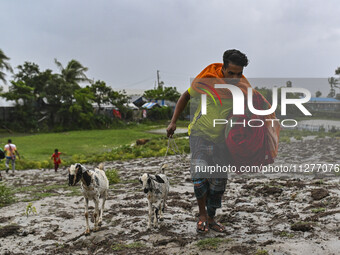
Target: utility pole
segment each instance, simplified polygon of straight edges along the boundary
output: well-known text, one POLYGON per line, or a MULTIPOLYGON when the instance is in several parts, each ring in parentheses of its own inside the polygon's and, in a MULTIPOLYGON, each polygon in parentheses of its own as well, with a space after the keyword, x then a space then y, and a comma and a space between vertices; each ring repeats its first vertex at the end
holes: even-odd
POLYGON ((159 70, 157 70, 157 78, 158 90, 160 87, 159 74, 159 70))

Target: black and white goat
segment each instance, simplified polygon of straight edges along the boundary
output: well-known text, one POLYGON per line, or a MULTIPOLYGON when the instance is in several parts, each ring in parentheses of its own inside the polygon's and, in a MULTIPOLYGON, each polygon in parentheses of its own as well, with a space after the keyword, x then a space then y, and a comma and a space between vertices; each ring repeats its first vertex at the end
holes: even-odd
POLYGON ((163 221, 163 216, 165 205, 169 190, 169 182, 167 177, 163 174, 159 174, 153 175, 145 173, 138 179, 143 186, 144 191, 147 195, 148 203, 148 207, 149 211, 148 228, 151 228, 152 215, 154 216, 153 223, 154 227, 158 227, 158 218, 163 221))
POLYGON ((88 170, 83 166, 79 163, 69 166, 69 185, 74 186, 81 180, 82 195, 83 194, 85 202, 85 208, 86 228, 85 235, 90 233, 88 209, 88 205, 89 199, 93 200, 95 205, 94 220, 95 228, 94 226, 94 231, 98 230, 102 223, 102 217, 104 209, 106 199, 108 194, 109 182, 105 174, 103 164, 101 164, 96 168, 92 170, 88 170), (101 210, 99 210, 99 199, 102 198, 101 210))

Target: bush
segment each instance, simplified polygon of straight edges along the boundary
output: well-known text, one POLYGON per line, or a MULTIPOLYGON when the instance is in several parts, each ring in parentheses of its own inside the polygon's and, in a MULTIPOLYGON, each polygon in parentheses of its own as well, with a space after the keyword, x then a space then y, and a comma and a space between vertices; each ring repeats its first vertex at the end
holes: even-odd
POLYGON ((281 138, 280 136, 280 142, 289 143, 290 143, 290 138, 286 136, 282 136, 281 138))
POLYGON ((303 140, 302 136, 301 135, 297 135, 293 137, 297 140, 303 140))
POLYGON ((114 184, 119 183, 120 181, 119 175, 117 170, 116 169, 112 169, 110 170, 106 170, 106 172, 105 172, 107 177, 109 181, 110 186, 112 184, 114 184))
POLYGON ((0 207, 2 207, 9 204, 13 202, 14 200, 9 188, 4 184, 0 182, 0 207))
POLYGON ((156 107, 152 109, 148 110, 147 115, 149 119, 154 120, 158 120, 171 119, 171 108, 166 106, 162 106, 164 107, 156 108, 156 107))
POLYGON ((336 133, 337 131, 336 127, 334 126, 332 126, 332 127, 329 131, 333 133, 336 133))

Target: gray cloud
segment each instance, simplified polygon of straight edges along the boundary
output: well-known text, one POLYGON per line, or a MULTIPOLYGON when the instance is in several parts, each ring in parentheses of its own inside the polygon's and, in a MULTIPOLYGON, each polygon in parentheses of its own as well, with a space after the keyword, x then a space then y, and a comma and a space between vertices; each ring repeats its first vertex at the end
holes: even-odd
MULTIPOLYGON (((10 0, 1 2, 2 13, 0 20, 2 34, 0 47, 11 59, 12 66, 16 66, 26 61, 36 62, 42 69, 50 68, 57 71, 53 61, 54 57, 64 63, 74 58, 89 68, 88 77, 103 80, 115 88, 153 88, 157 69, 161 70, 161 77, 167 85, 177 86, 182 92, 189 84, 190 78, 196 75, 207 65, 214 62, 221 62, 224 49, 237 48, 245 52, 250 60, 250 65, 245 69, 245 74, 250 77, 328 77, 334 75, 335 68, 340 65, 339 57, 340 33, 338 25, 340 21, 340 8, 337 1, 265 1, 261 0, 225 1, 221 0, 209 1, 136 1, 123 1, 55 0, 47 1, 43 0, 27 1, 10 0)), ((323 95, 329 89, 326 84, 322 86, 323 95)))

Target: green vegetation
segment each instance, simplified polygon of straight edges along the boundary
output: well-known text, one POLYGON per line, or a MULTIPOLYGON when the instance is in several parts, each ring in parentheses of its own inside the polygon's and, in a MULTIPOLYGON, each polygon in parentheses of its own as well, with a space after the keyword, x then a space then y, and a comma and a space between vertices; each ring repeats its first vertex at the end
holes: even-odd
MULTIPOLYGON (((103 81, 99 80, 89 79, 86 75, 88 68, 82 65, 78 60, 71 59, 65 66, 55 58, 55 63, 59 70, 58 74, 49 69, 41 70, 38 64, 27 61, 17 67, 9 86, 9 91, 3 92, 0 86, 0 96, 15 102, 15 106, 11 110, 10 119, 5 119, 2 123, 5 127, 13 130, 25 132, 57 132, 71 130, 83 130, 103 128, 108 128, 118 124, 123 124, 123 121, 129 121, 133 119, 133 110, 126 106, 129 98, 124 91, 115 91, 103 81), (110 110, 104 109, 103 105, 111 105, 110 110), (112 112, 113 108, 119 112, 112 112), (84 86, 80 86, 81 82, 84 86)), ((145 96, 150 99, 164 99, 176 102, 180 95, 175 87, 165 87, 163 82, 159 82, 159 88, 145 91, 145 96)), ((9 59, 0 48, 0 80, 6 83, 5 75, 4 71, 14 72, 8 61, 9 59)), ((171 114, 171 109, 168 107, 163 107, 156 110, 148 110, 149 119, 169 119, 171 114)))
POLYGON ((302 136, 301 135, 297 135, 293 137, 297 140, 303 140, 302 136))
POLYGON ((120 182, 119 175, 118 171, 116 169, 112 169, 110 170, 106 170, 105 173, 109 181, 110 186, 111 184, 115 184, 120 182))
POLYGON ((280 142, 288 143, 292 142, 290 140, 290 137, 284 136, 280 136, 279 141, 280 139, 280 142))
POLYGON ((164 82, 160 82, 163 83, 163 84, 157 88, 149 90, 146 90, 143 95, 145 98, 150 99, 163 99, 175 102, 177 102, 177 101, 181 95, 177 90, 176 87, 163 87, 164 82))
POLYGON ((43 184, 35 184, 37 185, 28 186, 12 189, 11 194, 22 193, 26 195, 26 196, 20 199, 19 201, 25 202, 29 202, 41 199, 42 198, 54 196, 58 196, 60 194, 54 191, 62 188, 65 191, 70 191, 64 195, 68 196, 80 196, 81 194, 80 188, 76 186, 69 186, 66 184, 56 184, 47 186, 43 184))
MULTIPOLYGON (((16 167, 18 170, 23 169, 32 169, 53 168, 53 162, 50 158, 55 148, 58 148, 61 153, 62 165, 69 165, 76 162, 83 163, 96 163, 105 161, 120 160, 145 157, 164 156, 167 148, 167 139, 164 134, 153 134, 146 132, 153 128, 165 128, 167 123, 163 122, 161 126, 157 123, 152 126, 148 123, 133 126, 122 129, 96 130, 86 131, 73 131, 61 133, 49 133, 36 135, 18 136, 13 139, 22 157, 21 159, 16 161, 16 167), (147 138, 152 140, 144 145, 138 146, 135 145, 136 140, 142 138, 147 138)), ((189 153, 189 141, 186 139, 175 139, 181 152, 189 153)), ((0 169, 5 169, 4 160, 0 165, 0 169)), ((188 122, 180 122, 178 126, 185 126, 188 122)), ((3 142, 0 146, 3 147, 5 143, 3 142)), ((169 155, 174 153, 169 150, 169 155)), ((176 135, 177 138, 182 135, 176 135)))
MULTIPOLYGON (((158 121, 156 122, 148 122, 141 124, 126 125, 125 128, 100 130, 77 131, 73 131, 58 133, 48 133, 32 135, 28 135, 16 134, 11 136, 17 146, 22 158, 16 162, 16 169, 49 169, 53 168, 53 162, 50 158, 56 147, 61 152, 62 166, 66 166, 75 163, 97 163, 105 161, 122 160, 137 158, 164 156, 167 148, 167 139, 164 134, 153 134, 146 131, 154 129, 165 128, 167 125, 167 121, 158 121), (141 138, 150 139, 150 141, 144 145, 138 146, 135 145, 136 140, 141 138)), ((282 130, 280 134, 280 142, 290 142, 290 137, 294 137, 297 139, 303 139, 303 137, 312 135, 317 136, 323 134, 330 137, 340 137, 340 131, 332 133, 292 130, 282 130)), ((188 153, 190 152, 188 139, 175 139, 181 152, 188 153)), ((0 147, 4 147, 7 136, 0 132, 1 142, 0 147)), ((188 121, 179 121, 178 127, 187 127, 188 121)), ((0 169, 5 169, 3 160, 0 165, 0 169)), ((180 134, 175 137, 180 138, 187 134, 180 134)), ((169 149, 169 155, 174 153, 169 149)))
POLYGON ((333 132, 317 131, 301 130, 294 129, 290 130, 281 130, 280 133, 280 141, 284 141, 282 139, 293 137, 298 140, 301 138, 308 136, 325 137, 340 137, 340 131, 333 132))
POLYGON ((324 208, 315 208, 311 210, 313 213, 317 213, 326 211, 326 209, 324 208))
POLYGON ((14 200, 13 197, 11 193, 11 189, 7 187, 4 183, 0 182, 0 207, 2 207, 6 205, 10 204, 15 201, 14 200))
POLYGON ((132 242, 134 243, 126 244, 122 243, 118 243, 114 244, 111 246, 112 250, 117 251, 119 251, 127 249, 136 249, 146 247, 146 245, 140 242, 132 242))
POLYGON ((279 235, 281 236, 279 237, 284 237, 293 238, 295 235, 293 233, 289 233, 285 231, 281 231, 279 235))
POLYGON ((26 207, 25 214, 27 217, 31 214, 37 214, 37 210, 36 209, 33 205, 32 203, 28 203, 28 205, 26 207))
POLYGON ((255 255, 269 255, 268 251, 266 250, 264 250, 260 249, 256 251, 255 255))
POLYGON ((100 80, 96 81, 88 79, 85 73, 88 69, 79 62, 73 59, 69 61, 65 67, 60 62, 55 59, 55 63, 60 70, 60 73, 54 73, 49 69, 42 71, 36 63, 27 62, 17 67, 18 72, 14 73, 14 79, 10 81, 9 91, 0 94, 4 98, 15 101, 15 106, 11 113, 11 119, 3 122, 6 127, 18 131, 30 132, 53 131, 78 130, 83 129, 106 128, 119 120, 118 118, 113 119, 103 111, 102 105, 109 103, 118 108, 125 118, 128 110, 133 111, 125 106, 127 102, 128 98, 125 93, 115 91, 100 80), (98 110, 95 112, 92 102, 98 106, 98 110), (80 82, 86 83, 87 87, 80 87, 80 82))
POLYGON ((325 184, 323 180, 318 180, 314 182, 314 184, 321 185, 325 184))
POLYGON ((232 239, 214 238, 208 238, 198 241, 196 245, 197 245, 200 250, 216 250, 220 244, 230 242, 231 240, 232 239))
POLYGON ((4 52, 0 49, 0 80, 6 83, 5 75, 6 77, 6 75, 4 71, 12 72, 13 70, 11 66, 8 62, 8 61, 10 58, 6 56, 4 52))

